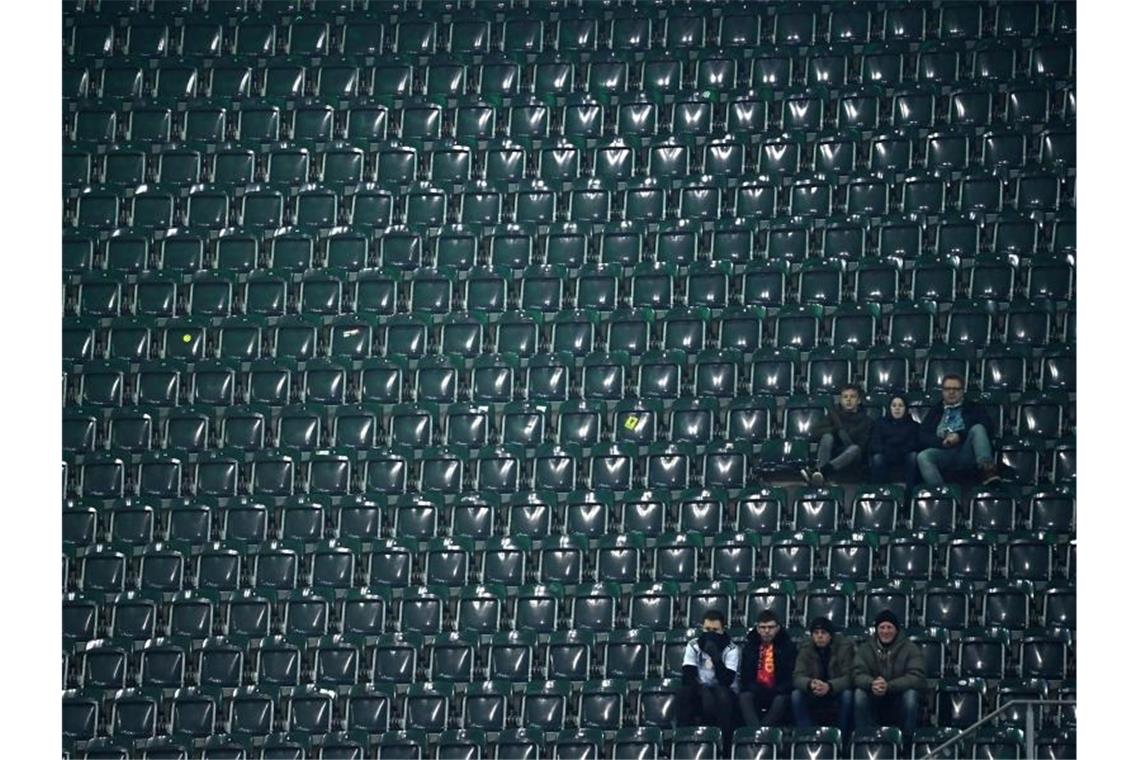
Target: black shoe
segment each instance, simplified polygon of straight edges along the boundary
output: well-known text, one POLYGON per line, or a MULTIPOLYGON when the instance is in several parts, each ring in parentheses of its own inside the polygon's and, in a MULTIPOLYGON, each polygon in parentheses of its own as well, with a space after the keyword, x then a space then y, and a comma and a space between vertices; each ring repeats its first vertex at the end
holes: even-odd
POLYGON ((982 479, 982 485, 990 485, 1001 481, 1001 477, 998 471, 996 464, 991 463, 979 466, 982 479))

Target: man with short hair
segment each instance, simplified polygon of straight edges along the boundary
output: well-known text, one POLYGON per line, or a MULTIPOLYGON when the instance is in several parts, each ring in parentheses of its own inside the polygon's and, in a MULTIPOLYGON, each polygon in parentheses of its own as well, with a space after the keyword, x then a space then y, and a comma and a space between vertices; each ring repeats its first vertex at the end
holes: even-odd
POLYGON ((856 384, 846 384, 840 391, 838 404, 829 409, 826 417, 812 426, 811 434, 820 436, 816 466, 813 472, 810 468, 801 469, 801 474, 807 483, 818 487, 826 484, 837 472, 858 467, 867 449, 873 423, 862 408, 862 391, 856 384), (837 444, 841 449, 833 456, 837 444))
POLYGON ((961 375, 951 373, 944 375, 941 386, 941 402, 929 410, 919 429, 919 452, 915 460, 921 477, 927 485, 941 485, 944 481, 943 472, 951 470, 978 470, 985 485, 1001 479, 994 461, 991 439, 993 427, 989 414, 982 405, 964 399, 965 383, 961 375))
POLYGON ((921 707, 921 694, 926 688, 925 657, 917 645, 899 633, 900 624, 895 614, 888 609, 884 609, 874 618, 875 634, 857 649, 853 668, 855 729, 861 729, 884 725, 898 725, 908 741, 912 737, 918 721, 921 707))
POLYGON ((787 716, 789 697, 792 691, 796 652, 794 643, 783 629, 776 615, 770 610, 763 610, 758 616, 756 625, 747 635, 741 656, 741 674, 739 698, 743 720, 747 726, 752 727, 784 725, 787 716))
POLYGON ((830 618, 819 616, 810 622, 810 639, 801 646, 798 653, 793 676, 794 690, 791 695, 791 705, 797 728, 811 728, 823 721, 819 716, 834 713, 840 729, 846 734, 850 729, 852 706, 852 675, 854 656, 854 645, 849 639, 835 632, 830 618))
POLYGON ((716 725, 720 728, 725 746, 731 748, 732 734, 735 727, 732 688, 737 675, 741 656, 740 649, 732 641, 725 629, 725 615, 720 610, 708 610, 703 617, 701 634, 687 643, 682 664, 682 687, 679 695, 678 726, 716 725))

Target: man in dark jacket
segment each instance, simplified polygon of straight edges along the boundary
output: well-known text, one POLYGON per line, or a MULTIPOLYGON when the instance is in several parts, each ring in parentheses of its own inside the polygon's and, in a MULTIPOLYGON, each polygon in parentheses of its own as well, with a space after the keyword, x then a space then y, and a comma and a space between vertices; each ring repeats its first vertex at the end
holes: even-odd
POLYGON ((789 705, 789 697, 792 691, 796 653, 794 643, 783 629, 772 610, 765 610, 760 613, 755 627, 747 635, 741 656, 739 701, 744 722, 749 727, 778 726, 785 724, 789 705))
POLYGON ((685 648, 682 669, 682 686, 678 698, 678 726, 714 725, 720 727, 725 745, 730 748, 735 726, 732 687, 737 676, 741 653, 725 630, 725 616, 720 610, 710 610, 703 615, 701 635, 689 641, 685 648))
POLYGON ((836 472, 858 466, 866 451, 873 423, 862 408, 862 391, 857 385, 849 384, 840 389, 839 403, 829 410, 827 416, 813 427, 812 434, 820 436, 816 469, 812 471, 806 468, 800 472, 807 483, 822 487, 836 472), (840 448, 839 453, 832 456, 837 443, 840 448))
POLYGON ((837 713, 839 728, 846 734, 850 729, 852 706, 852 677, 854 654, 854 644, 841 634, 835 634, 831 619, 820 616, 811 621, 810 628, 811 639, 799 648, 793 676, 794 690, 791 696, 792 710, 798 728, 813 728, 820 715, 837 713))
POLYGON ((921 694, 926 688, 925 658, 920 648, 910 640, 899 635, 899 621, 891 610, 882 610, 875 618, 875 634, 857 649, 853 668, 855 729, 884 725, 898 725, 908 740, 912 737, 918 721, 921 707, 921 694))
POLYGON ((992 421, 983 406, 964 400, 965 382, 959 374, 946 374, 943 379, 941 388, 942 402, 929 411, 921 424, 919 432, 919 453, 916 459, 918 470, 927 485, 940 485, 944 482, 943 472, 947 470, 979 470, 983 483, 988 484, 1000 479, 994 460, 991 441, 992 421))

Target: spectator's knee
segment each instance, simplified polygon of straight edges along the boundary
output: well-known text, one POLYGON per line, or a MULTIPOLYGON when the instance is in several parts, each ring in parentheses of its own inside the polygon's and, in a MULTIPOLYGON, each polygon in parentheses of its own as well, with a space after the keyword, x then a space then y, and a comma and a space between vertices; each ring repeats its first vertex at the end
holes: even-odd
POLYGON ((920 465, 932 465, 934 464, 933 460, 937 451, 936 449, 926 449, 916 454, 916 462, 920 465))
POLYGON ((907 709, 917 709, 919 704, 919 694, 917 690, 913 689, 906 689, 901 696, 904 704, 907 709))
POLYGON ((985 426, 977 422, 976 424, 972 425, 967 432, 967 437, 973 437, 988 436, 985 426))

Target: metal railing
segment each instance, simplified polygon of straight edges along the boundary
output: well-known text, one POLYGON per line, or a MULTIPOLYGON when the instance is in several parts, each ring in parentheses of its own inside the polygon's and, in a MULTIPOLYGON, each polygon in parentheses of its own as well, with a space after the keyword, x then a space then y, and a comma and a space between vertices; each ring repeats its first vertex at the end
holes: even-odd
MULTIPOLYGON (((982 727, 991 722, 998 716, 1014 706, 1023 705, 1031 707, 1040 706, 1075 706, 1075 700, 1041 700, 1015 699, 1003 704, 960 733, 933 749, 923 756, 922 760, 931 760, 944 750, 957 744, 976 732, 982 727)), ((1036 732, 1036 717, 1034 708, 1026 711, 1024 736, 1026 747, 1025 760, 1036 760, 1035 736, 1036 732)))

